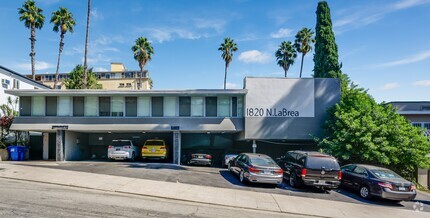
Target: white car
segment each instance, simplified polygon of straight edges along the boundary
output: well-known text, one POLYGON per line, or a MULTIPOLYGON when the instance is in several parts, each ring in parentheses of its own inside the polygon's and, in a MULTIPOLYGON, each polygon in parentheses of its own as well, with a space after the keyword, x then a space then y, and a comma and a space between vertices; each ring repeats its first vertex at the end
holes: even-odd
POLYGON ((112 142, 108 147, 108 158, 112 160, 129 160, 134 161, 136 157, 136 155, 140 154, 139 148, 133 144, 134 143, 130 140, 112 140, 112 142))

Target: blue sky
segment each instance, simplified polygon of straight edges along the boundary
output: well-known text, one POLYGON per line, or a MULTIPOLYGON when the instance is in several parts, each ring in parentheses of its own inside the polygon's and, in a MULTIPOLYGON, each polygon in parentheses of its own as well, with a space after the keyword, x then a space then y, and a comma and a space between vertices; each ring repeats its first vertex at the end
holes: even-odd
MULTIPOLYGON (((303 27, 315 29, 316 19, 315 13, 318 1, 280 1, 224 0, 211 1, 191 0, 169 1, 165 0, 151 1, 135 0, 119 1, 92 0, 92 9, 90 36, 89 65, 98 71, 108 70, 111 62, 122 62, 130 70, 139 69, 130 49, 137 37, 145 36, 152 42, 155 52, 152 60, 146 67, 154 81, 154 89, 182 89, 223 88, 224 64, 217 49, 225 37, 231 37, 237 42, 239 50, 235 54, 228 73, 228 88, 241 88, 244 76, 257 76, 276 77, 283 76, 283 71, 276 63, 274 52, 283 40, 294 41, 294 34, 303 27)), ((351 1, 328 1, 330 8, 339 51, 340 60, 343 64, 343 72, 348 74, 353 81, 369 91, 378 101, 413 100, 430 100, 430 0, 351 1)), ((60 72, 68 72, 77 64, 83 64, 86 17, 86 0, 36 0, 37 5, 43 9, 46 18, 44 28, 36 32, 36 65, 37 73, 55 73, 58 52, 59 34, 52 31, 52 24, 48 22, 52 12, 61 6, 66 7, 74 14, 77 23, 74 34, 66 34, 65 45, 60 72)), ((24 74, 31 73, 29 55, 30 50, 29 31, 19 19, 17 9, 25 1, 5 0, 0 8, 1 35, 0 48, 0 64, 24 74)), ((310 77, 313 69, 312 53, 305 57, 303 77, 310 77)), ((300 67, 300 58, 288 71, 289 77, 298 78, 300 67)))

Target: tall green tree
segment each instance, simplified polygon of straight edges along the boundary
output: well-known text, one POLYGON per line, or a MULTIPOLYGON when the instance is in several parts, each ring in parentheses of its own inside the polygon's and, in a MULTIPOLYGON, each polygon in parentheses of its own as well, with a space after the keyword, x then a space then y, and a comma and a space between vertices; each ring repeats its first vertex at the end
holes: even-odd
POLYGON ((29 56, 31 57, 31 61, 32 77, 34 81, 35 79, 35 55, 36 55, 35 51, 36 33, 36 29, 40 29, 43 27, 45 18, 43 14, 42 15, 43 10, 37 7, 34 1, 35 0, 27 0, 22 6, 21 8, 18 8, 18 12, 20 16, 19 20, 24 22, 25 27, 30 29, 31 52, 30 52, 29 56))
MULTIPOLYGON (((139 63, 140 71, 139 81, 140 85, 138 85, 138 89, 140 89, 142 85, 141 79, 143 75, 145 65, 151 60, 153 53, 154 55, 154 50, 147 38, 143 37, 139 37, 135 42, 135 46, 134 44, 131 49, 132 50, 134 55, 134 59, 139 63)), ((152 80, 150 80, 150 88, 152 88, 152 80)))
POLYGON ((344 95, 336 106, 329 110, 329 117, 324 126, 325 133, 325 137, 318 140, 320 148, 338 158, 343 164, 352 163, 362 163, 383 166, 391 169, 397 172, 406 178, 414 180, 416 177, 415 173, 418 167, 429 169, 430 165, 430 158, 425 156, 430 153, 430 142, 428 138, 424 136, 423 130, 412 126, 406 119, 397 113, 391 105, 383 103, 378 104, 365 90, 353 87, 344 90, 344 95))
POLYGON ((294 64, 295 59, 297 56, 296 50, 294 48, 291 42, 289 41, 283 41, 280 45, 278 49, 275 54, 277 60, 277 64, 281 67, 282 67, 285 73, 285 77, 287 77, 287 72, 290 66, 294 64))
POLYGON ((56 72, 54 84, 54 88, 57 88, 58 79, 59 75, 59 70, 61 54, 63 50, 64 42, 64 37, 67 32, 69 32, 73 33, 73 28, 76 24, 72 13, 67 10, 69 9, 61 7, 60 6, 59 10, 53 12, 52 15, 50 22, 54 24, 53 31, 58 32, 56 33, 60 32, 60 37, 59 52, 58 56, 56 72))
POLYGON ((224 89, 226 89, 227 70, 229 66, 230 63, 232 62, 233 54, 238 50, 237 45, 234 41, 228 37, 226 38, 225 38, 223 43, 222 43, 218 49, 218 50, 222 52, 222 54, 221 56, 225 62, 225 68, 224 85, 224 89))
POLYGON ((301 60, 300 77, 301 79, 302 75, 303 63, 305 55, 312 50, 312 44, 315 43, 315 39, 313 37, 314 32, 310 29, 306 28, 303 28, 296 34, 295 39, 296 37, 295 41, 294 46, 298 52, 302 54, 301 60))
MULTIPOLYGON (((84 72, 84 68, 82 65, 78 65, 68 74, 68 78, 64 80, 64 82, 66 89, 83 89, 83 80, 82 80, 84 72)), ((87 89, 102 89, 102 85, 98 83, 98 79, 96 74, 92 72, 92 68, 89 68, 87 74, 88 72, 87 82, 86 80, 87 89)))
POLYGON ((91 0, 88 0, 87 3, 87 17, 86 34, 85 44, 84 59, 84 63, 83 84, 83 89, 86 89, 87 87, 88 67, 87 63, 88 45, 89 36, 90 18, 91 4, 91 0))
POLYGON ((326 1, 320 1, 318 5, 316 13, 317 15, 316 30, 316 34, 315 53, 313 58, 314 62, 314 78, 341 78, 341 83, 342 91, 346 89, 349 83, 349 80, 346 74, 342 74, 341 69, 342 65, 338 61, 338 49, 337 45, 335 41, 335 37, 334 33, 332 29, 332 24, 330 12, 330 9, 326 1))

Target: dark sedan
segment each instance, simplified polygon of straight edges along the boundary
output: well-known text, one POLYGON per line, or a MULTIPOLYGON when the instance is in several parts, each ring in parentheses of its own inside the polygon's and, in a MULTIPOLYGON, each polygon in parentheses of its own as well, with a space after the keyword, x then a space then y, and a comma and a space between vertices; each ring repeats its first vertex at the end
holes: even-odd
POLYGON ((195 153, 190 155, 190 158, 188 162, 188 165, 197 165, 212 166, 213 164, 213 156, 209 154, 203 153, 195 153))
POLYGON ((242 183, 249 182, 258 183, 277 184, 281 184, 283 179, 282 175, 283 171, 274 161, 271 157, 263 154, 243 153, 228 162, 228 170, 233 173, 239 175, 239 181, 242 183))
POLYGON ((406 201, 415 199, 416 193, 416 187, 413 183, 406 180, 391 170, 379 167, 369 165, 353 164, 346 165, 341 168, 343 177, 341 185, 345 188, 350 189, 359 193, 360 197, 367 199, 374 197, 398 201, 406 200, 406 201))

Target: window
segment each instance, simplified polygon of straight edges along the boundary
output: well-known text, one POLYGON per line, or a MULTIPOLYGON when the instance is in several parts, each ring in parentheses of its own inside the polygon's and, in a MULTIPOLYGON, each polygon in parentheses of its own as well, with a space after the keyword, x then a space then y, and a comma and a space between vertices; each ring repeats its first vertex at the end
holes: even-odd
POLYGON ((422 106, 421 110, 422 109, 424 111, 429 111, 430 110, 430 106, 422 106))
POLYGON ((231 109, 232 113, 232 117, 237 117, 237 97, 232 97, 232 104, 231 109))
POLYGON ((110 101, 110 97, 99 97, 99 116, 110 116, 110 106, 111 102, 110 101))
POLYGON ((204 98, 202 97, 191 97, 191 116, 195 116, 199 117, 203 116, 204 112, 203 113, 204 109, 204 98))
POLYGON ((306 168, 311 169, 320 169, 324 168, 327 170, 340 170, 340 167, 336 160, 337 159, 331 158, 310 156, 309 156, 308 156, 306 160, 306 168))
POLYGON ((218 102, 217 100, 218 106, 217 104, 218 110, 218 116, 223 117, 229 117, 230 115, 230 98, 228 97, 218 97, 218 102))
POLYGON ((367 176, 367 172, 365 168, 357 166, 353 171, 353 173, 355 173, 361 175, 367 176))
POLYGON ((58 116, 70 116, 71 112, 71 97, 67 96, 59 96, 58 99, 58 116))
POLYGON ((424 128, 428 130, 430 130, 430 123, 423 123, 424 128))
POLYGON ((20 89, 20 81, 16 79, 14 79, 13 82, 13 89, 20 89))
POLYGON ((46 107, 45 105, 46 111, 46 116, 57 116, 57 97, 55 96, 47 96, 46 99, 46 107))
POLYGON ((32 99, 32 105, 31 103, 32 109, 31 107, 32 113, 31 111, 32 116, 45 116, 45 96, 33 96, 32 99))
POLYGON ((124 97, 120 96, 116 96, 112 97, 112 116, 119 117, 125 116, 124 115, 124 97))
POLYGON ((177 98, 175 97, 164 97, 163 110, 163 116, 168 117, 168 116, 172 117, 173 116, 177 116, 176 111, 177 111, 176 107, 177 103, 176 104, 177 98))
POLYGON ((206 97, 206 116, 209 117, 216 117, 217 115, 217 97, 206 97))
POLYGON ((133 117, 137 116, 137 97, 125 97, 126 117, 133 117))
POLYGON ((108 73, 106 73, 105 76, 106 79, 110 79, 110 74, 108 73))
POLYGON ((152 97, 152 116, 155 117, 162 117, 163 115, 163 97, 152 97))
POLYGON ((133 85, 131 83, 127 83, 126 86, 127 87, 131 87, 133 85))
POLYGON ((31 116, 31 111, 32 105, 31 107, 32 98, 28 96, 22 96, 19 98, 20 110, 20 116, 31 116))
POLYGON ((342 172, 352 172, 353 168, 354 170, 355 165, 349 165, 341 167, 342 172))
POLYGON ((97 116, 98 114, 97 105, 98 107, 98 97, 94 96, 86 96, 85 99, 85 106, 84 115, 87 116, 97 116))
POLYGON ((191 97, 179 97, 179 116, 191 116, 191 97))
POLYGON ((119 87, 121 88, 124 87, 124 83, 119 83, 119 87))
POLYGON ((79 96, 74 96, 73 99, 73 116, 84 116, 84 97, 79 96))
POLYGON ((142 117, 148 117, 150 116, 151 106, 151 98, 149 97, 138 97, 137 102, 137 116, 142 117))

